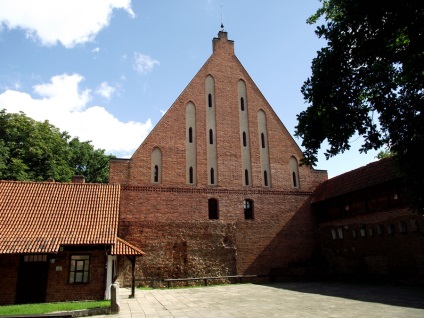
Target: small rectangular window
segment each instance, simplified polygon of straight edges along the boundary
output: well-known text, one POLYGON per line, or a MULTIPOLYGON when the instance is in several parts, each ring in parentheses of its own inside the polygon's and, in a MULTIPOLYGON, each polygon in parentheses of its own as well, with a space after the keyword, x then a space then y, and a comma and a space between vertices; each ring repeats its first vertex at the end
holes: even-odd
POLYGON ((24 258, 24 262, 46 262, 47 260, 47 255, 43 254, 35 254, 31 255, 25 255, 24 258))
POLYGON ((394 234, 395 232, 395 225, 393 224, 388 224, 387 226, 387 230, 388 234, 394 234))
POLYGON ((357 237, 357 231, 356 230, 352 230, 352 237, 355 238, 357 237))
POLYGON ((219 219, 218 201, 217 199, 211 198, 209 199, 208 200, 208 215, 209 219, 219 219))
POLYGON ((71 258, 70 267, 69 282, 70 284, 79 283, 87 283, 89 282, 90 260, 90 255, 72 255, 71 258))
POLYGON ((399 221, 399 229, 400 233, 406 233, 407 231, 407 226, 405 221, 401 221, 400 223, 399 221))
POLYGON ((384 233, 384 225, 382 224, 378 224, 377 227, 377 231, 378 235, 383 235, 384 233))
POLYGON ((368 234, 371 238, 374 234, 373 228, 368 228, 368 234))
POLYGON ((363 225, 360 225, 360 233, 361 237, 365 237, 366 235, 366 229, 365 225, 361 224, 363 225))
POLYGON ((332 239, 335 240, 337 239, 337 234, 336 229, 331 229, 331 231, 332 239))
POLYGON ((342 228, 337 228, 338 236, 339 239, 343 239, 343 232, 342 228))
POLYGON ((244 210, 245 219, 252 219, 254 218, 253 213, 253 201, 249 199, 245 199, 243 204, 244 210))
POLYGON ((420 229, 418 220, 414 219, 410 220, 411 227, 413 232, 418 232, 420 229))

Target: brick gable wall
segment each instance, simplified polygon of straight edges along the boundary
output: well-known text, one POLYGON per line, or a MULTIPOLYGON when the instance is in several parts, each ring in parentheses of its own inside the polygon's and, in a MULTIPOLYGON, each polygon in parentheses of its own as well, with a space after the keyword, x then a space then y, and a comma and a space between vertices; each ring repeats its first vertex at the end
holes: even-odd
POLYGON ((226 39, 226 33, 220 33, 220 38, 213 41, 214 52, 152 131, 129 160, 112 160, 110 182, 122 183, 120 213, 120 236, 145 252, 137 277, 172 277, 253 273, 254 274, 268 274, 273 267, 283 267, 290 263, 312 258, 315 250, 314 222, 307 204, 316 185, 328 178, 326 172, 317 171, 305 166, 299 167, 299 188, 293 188, 289 161, 293 155, 299 162, 302 152, 234 54, 233 42, 226 39), (205 91, 205 79, 210 74, 214 80, 214 105, 216 113, 217 185, 208 185, 207 151, 208 141, 206 110, 208 106, 205 91), (249 130, 251 171, 251 185, 245 186, 242 165, 238 83, 242 79, 246 85, 246 104, 249 130), (195 105, 196 121, 195 131, 197 178, 197 185, 186 185, 186 105, 190 102, 195 105), (261 145, 257 114, 261 109, 266 114, 268 150, 271 169, 269 179, 271 187, 262 187, 263 174, 260 155, 261 145), (160 184, 152 184, 151 153, 156 146, 162 150, 162 179, 160 184), (217 199, 219 207, 219 220, 208 220, 208 201, 211 197, 217 199), (254 220, 244 220, 243 199, 252 199, 254 204, 254 220), (174 262, 174 246, 186 253, 184 265, 178 265, 178 271, 174 262), (275 255, 282 256, 278 260, 275 255))

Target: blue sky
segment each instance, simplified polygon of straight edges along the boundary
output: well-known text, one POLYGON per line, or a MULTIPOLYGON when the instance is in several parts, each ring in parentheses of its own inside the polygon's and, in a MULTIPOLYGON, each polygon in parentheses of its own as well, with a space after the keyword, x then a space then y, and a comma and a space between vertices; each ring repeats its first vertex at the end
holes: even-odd
MULTIPOLYGON (((311 61, 325 42, 317 38, 314 32, 315 27, 304 22, 321 5, 318 0, 289 1, 273 0, 260 1, 246 0, 154 0, 146 1, 116 0, 0 0, 0 108, 12 112, 22 111, 36 120, 48 120, 56 126, 83 140, 91 140, 93 145, 119 157, 130 157, 135 150, 195 75, 212 53, 212 38, 217 36, 222 17, 229 39, 234 40, 236 55, 291 134, 297 124, 296 115, 307 108, 299 89, 310 74, 311 61)), ((346 172, 375 160, 376 151, 364 155, 357 152, 362 140, 352 138, 352 150, 327 161, 321 152, 316 169, 327 170, 330 177, 346 172)), ((300 146, 301 140, 295 139, 300 146)))

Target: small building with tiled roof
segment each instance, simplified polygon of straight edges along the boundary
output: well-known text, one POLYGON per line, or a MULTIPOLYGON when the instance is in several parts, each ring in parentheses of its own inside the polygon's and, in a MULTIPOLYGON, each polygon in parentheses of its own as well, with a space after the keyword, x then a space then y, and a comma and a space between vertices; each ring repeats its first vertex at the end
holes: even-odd
POLYGON ((108 298, 110 285, 113 279, 116 255, 140 256, 143 252, 136 247, 117 237, 119 214, 120 186, 111 184, 66 183, 48 182, 26 182, 0 181, 0 269, 1 275, 0 304, 98 299, 108 298))
POLYGON ((406 194, 405 184, 393 158, 386 158, 348 172, 330 179, 320 184, 313 193, 312 206, 318 221, 319 235, 321 249, 327 272, 333 276, 349 277, 362 280, 380 279, 404 280, 424 283, 424 219, 422 215, 415 214, 411 211, 406 194))

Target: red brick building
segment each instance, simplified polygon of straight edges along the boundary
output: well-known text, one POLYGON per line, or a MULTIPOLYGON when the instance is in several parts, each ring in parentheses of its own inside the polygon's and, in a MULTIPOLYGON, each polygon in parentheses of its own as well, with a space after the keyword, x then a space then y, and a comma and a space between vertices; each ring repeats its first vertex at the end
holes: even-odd
POLYGON ((142 251, 123 240, 117 237, 119 211, 120 185, 73 183, 0 181, 0 305, 18 303, 52 302, 78 300, 98 300, 109 298, 109 289, 116 272, 116 255, 126 255, 132 257, 141 256, 142 251))
POLYGON ((318 186, 314 193, 312 204, 318 223, 321 250, 325 261, 325 268, 327 273, 334 277, 361 280, 382 280, 401 281, 411 283, 424 283, 424 216, 411 212, 401 176, 396 167, 394 158, 380 160, 330 179, 318 186))
POLYGON ((110 182, 121 184, 120 236, 146 252, 137 273, 137 277, 187 277, 244 274, 269 274, 272 268, 286 268, 311 260, 317 250, 315 235, 315 221, 310 204, 312 193, 318 184, 327 179, 327 173, 298 165, 302 152, 235 55, 233 41, 227 39, 227 33, 221 31, 213 41, 213 53, 130 159, 112 159, 110 169, 110 182))

